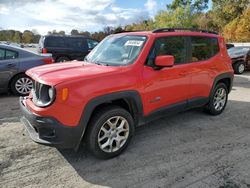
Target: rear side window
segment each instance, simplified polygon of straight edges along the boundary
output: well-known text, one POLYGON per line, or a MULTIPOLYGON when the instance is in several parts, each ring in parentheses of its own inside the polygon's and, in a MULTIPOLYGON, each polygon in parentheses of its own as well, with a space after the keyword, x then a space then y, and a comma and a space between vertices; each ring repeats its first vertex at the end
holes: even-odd
POLYGON ((6 52, 5 56, 5 59, 13 59, 17 58, 17 52, 6 50, 5 54, 6 52))
POLYGON ((186 57, 187 52, 186 43, 186 37, 174 36, 172 37, 164 37, 156 39, 154 45, 149 54, 147 61, 147 65, 152 66, 154 65, 154 61, 157 56, 166 55, 170 55, 174 56, 175 62, 173 63, 177 64, 181 64, 186 63, 187 58, 186 57))
POLYGON ((47 39, 46 37, 45 44, 46 42, 45 46, 48 47, 65 47, 65 38, 59 37, 48 37, 47 39))
POLYGON ((0 49, 0 60, 13 59, 17 58, 18 57, 18 53, 14 51, 2 49, 0 49))
POLYGON ((86 41, 86 39, 82 38, 68 38, 66 39, 67 43, 67 47, 68 47, 76 49, 83 49, 87 48, 86 41))
POLYGON ((219 47, 217 38, 203 37, 191 37, 191 60, 192 62, 196 62, 206 60, 216 55, 219 51, 219 47))

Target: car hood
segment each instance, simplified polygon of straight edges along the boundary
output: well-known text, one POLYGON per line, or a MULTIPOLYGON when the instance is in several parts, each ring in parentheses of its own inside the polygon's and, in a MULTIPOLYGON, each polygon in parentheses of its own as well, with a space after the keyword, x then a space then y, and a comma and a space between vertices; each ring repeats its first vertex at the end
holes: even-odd
POLYGON ((51 85, 53 86, 66 81, 76 80, 81 79, 85 77, 88 78, 95 77, 108 73, 113 72, 122 67, 113 66, 109 66, 99 65, 91 63, 79 61, 72 61, 72 62, 49 64, 51 65, 45 65, 33 68, 29 70, 25 73, 33 79, 40 82, 44 84, 51 85))

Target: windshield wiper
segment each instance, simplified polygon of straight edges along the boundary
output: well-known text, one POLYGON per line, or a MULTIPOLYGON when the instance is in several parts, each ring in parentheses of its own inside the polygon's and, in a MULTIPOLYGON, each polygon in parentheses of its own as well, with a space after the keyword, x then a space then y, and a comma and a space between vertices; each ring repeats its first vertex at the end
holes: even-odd
POLYGON ((110 66, 106 63, 98 62, 99 61, 95 62, 92 62, 98 65, 106 66, 110 66))

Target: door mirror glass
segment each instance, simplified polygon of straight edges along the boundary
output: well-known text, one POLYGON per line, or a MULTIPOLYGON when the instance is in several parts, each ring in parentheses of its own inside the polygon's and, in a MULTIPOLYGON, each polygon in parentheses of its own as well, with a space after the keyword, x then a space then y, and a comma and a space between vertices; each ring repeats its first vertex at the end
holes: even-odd
POLYGON ((174 64, 174 56, 170 55, 163 55, 161 56, 157 56, 155 60, 155 65, 159 67, 172 67, 174 64))

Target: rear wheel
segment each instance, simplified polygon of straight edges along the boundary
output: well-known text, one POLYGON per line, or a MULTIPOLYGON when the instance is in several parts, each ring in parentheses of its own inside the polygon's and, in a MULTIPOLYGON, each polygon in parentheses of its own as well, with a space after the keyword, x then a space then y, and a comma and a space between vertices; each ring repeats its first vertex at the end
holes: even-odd
POLYGON ((90 150, 96 157, 105 159, 114 157, 120 154, 127 146, 129 142, 134 131, 134 123, 132 117, 129 112, 122 108, 118 106, 108 106, 98 111, 94 116, 91 121, 89 125, 89 129, 87 132, 87 140, 88 146, 90 150))
POLYGON ((233 66, 234 72, 237 74, 242 74, 245 70, 245 66, 244 62, 237 62, 239 63, 235 63, 233 66))
POLYGON ((11 91, 16 95, 24 96, 29 94, 32 88, 33 84, 32 80, 31 79, 31 78, 24 74, 20 74, 13 78, 13 80, 11 82, 10 88, 11 86, 11 91))
POLYGON ((228 90, 225 84, 223 83, 218 83, 215 88, 211 96, 210 97, 208 105, 206 107, 207 111, 211 114, 213 115, 217 115, 221 114, 224 110, 226 106, 228 98, 228 90))

